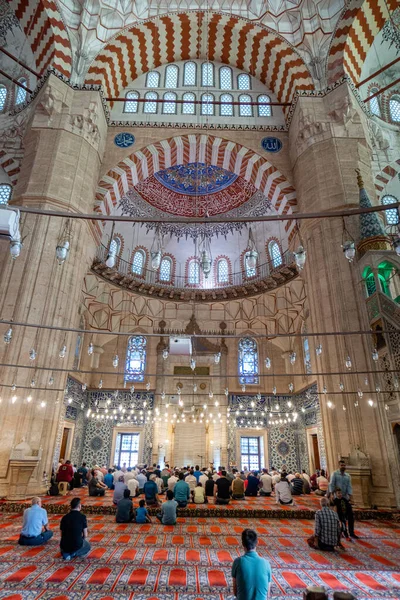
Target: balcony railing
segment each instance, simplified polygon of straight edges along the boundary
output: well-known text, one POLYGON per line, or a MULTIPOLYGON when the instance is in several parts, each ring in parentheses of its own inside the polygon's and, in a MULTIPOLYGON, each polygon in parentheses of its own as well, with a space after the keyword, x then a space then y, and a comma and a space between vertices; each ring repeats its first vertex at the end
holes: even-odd
POLYGON ((200 268, 200 283, 190 283, 188 277, 174 274, 169 282, 160 280, 160 270, 145 269, 139 274, 133 272, 131 263, 121 258, 117 259, 115 267, 109 269, 105 264, 108 249, 102 245, 98 248, 92 269, 104 278, 120 285, 143 293, 164 290, 163 295, 175 296, 179 294, 182 300, 186 299, 190 294, 193 299, 193 294, 200 299, 220 297, 251 295, 275 288, 279 285, 283 284, 297 275, 293 252, 286 251, 282 256, 282 263, 274 269, 270 263, 265 263, 257 266, 255 275, 251 277, 246 276, 246 272, 243 270, 229 274, 228 281, 223 283, 218 282, 214 273, 214 264, 210 274, 206 279, 200 268))

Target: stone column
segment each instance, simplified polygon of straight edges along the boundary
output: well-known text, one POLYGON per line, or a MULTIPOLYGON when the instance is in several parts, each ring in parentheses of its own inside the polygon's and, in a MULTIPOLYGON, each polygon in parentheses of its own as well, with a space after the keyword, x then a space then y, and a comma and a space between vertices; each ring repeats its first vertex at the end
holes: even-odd
MULTIPOLYGON (((355 169, 360 168, 370 197, 374 202, 374 190, 371 174, 370 152, 366 135, 365 117, 347 85, 344 84, 323 98, 299 98, 290 132, 291 157, 300 212, 326 211, 357 206, 359 197, 355 169)), ((372 339, 360 335, 320 337, 323 348, 321 356, 315 357, 316 338, 310 344, 313 372, 345 372, 345 376, 316 376, 319 392, 325 384, 329 392, 340 392, 339 383, 344 382, 344 393, 339 395, 320 395, 328 468, 330 472, 336 469, 339 457, 348 455, 358 447, 370 456, 372 471, 371 501, 376 505, 387 506, 395 505, 394 482, 398 477, 395 466, 386 459, 393 455, 392 440, 386 431, 382 405, 372 409, 368 404, 368 394, 361 399, 345 391, 356 391, 364 385, 364 376, 354 374, 355 370, 376 370, 371 355, 372 339), (352 358, 353 368, 346 373, 345 360, 348 355, 352 358), (332 408, 328 408, 328 401, 332 402, 332 408)), ((331 332, 369 329, 365 303, 360 288, 357 267, 348 263, 341 248, 343 227, 339 218, 302 221, 300 227, 303 244, 307 251, 306 265, 302 275, 306 282, 312 332, 331 332)), ((346 220, 346 226, 357 242, 358 238, 358 217, 346 220)), ((370 376, 369 388, 374 389, 374 376, 370 376)))
MULTIPOLYGON (((34 102, 32 117, 24 138, 25 151, 20 174, 13 198, 15 204, 69 212, 92 213, 107 127, 99 93, 73 90, 52 74, 34 102)), ((0 265, 0 313, 3 318, 12 318, 16 321, 67 327, 78 327, 82 285, 83 279, 90 266, 94 255, 96 227, 86 221, 71 221, 69 228, 64 219, 30 215, 22 215, 21 236, 26 237, 20 257, 13 261, 9 256, 8 248, 4 245, 0 265), (67 229, 70 234, 70 253, 64 264, 60 266, 55 259, 56 246, 67 229)), ((1 362, 22 365, 19 369, 1 368, 0 379, 2 383, 0 413, 3 431, 0 443, 0 496, 7 495, 10 484, 9 458, 11 449, 24 437, 35 453, 41 452, 40 464, 30 479, 27 490, 28 496, 43 493, 45 488, 43 472, 51 473, 59 420, 63 405, 63 395, 68 372, 54 372, 54 385, 48 386, 49 372, 38 367, 72 369, 76 335, 55 330, 15 327, 10 345, 0 345, 1 362), (59 358, 59 351, 64 344, 67 348, 66 358, 59 358), (33 347, 36 352, 36 360, 30 362, 29 353, 33 347), (18 387, 14 393, 8 386, 15 382, 18 387), (28 388, 32 379, 36 382, 35 389, 28 388), (18 396, 13 404, 12 395, 18 396)))

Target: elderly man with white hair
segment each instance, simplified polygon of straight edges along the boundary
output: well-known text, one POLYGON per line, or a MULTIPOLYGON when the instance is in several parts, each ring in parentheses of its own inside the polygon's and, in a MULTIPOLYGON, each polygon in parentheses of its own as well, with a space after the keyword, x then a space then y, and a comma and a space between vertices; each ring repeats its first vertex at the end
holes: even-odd
POLYGON ((41 507, 41 498, 35 496, 32 500, 32 506, 26 509, 25 510, 23 516, 23 526, 18 543, 21 545, 32 546, 42 545, 48 542, 53 536, 53 532, 48 529, 48 519, 46 510, 41 507))
POLYGON ((320 501, 321 506, 321 510, 318 510, 315 515, 315 530, 314 535, 308 541, 309 545, 312 547, 327 551, 334 551, 334 548, 340 544, 340 522, 337 513, 329 507, 329 501, 326 497, 322 497, 320 501))
POLYGON ((149 506, 153 505, 158 506, 160 502, 158 494, 158 487, 156 483, 156 474, 151 474, 149 480, 145 483, 143 488, 145 496, 146 504, 149 506))

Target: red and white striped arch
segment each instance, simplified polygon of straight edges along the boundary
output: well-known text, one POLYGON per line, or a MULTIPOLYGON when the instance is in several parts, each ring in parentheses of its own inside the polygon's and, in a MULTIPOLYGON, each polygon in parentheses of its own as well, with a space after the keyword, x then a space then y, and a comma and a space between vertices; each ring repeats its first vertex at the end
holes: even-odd
POLYGON ((18 177, 20 171, 21 159, 18 157, 13 156, 4 150, 0 150, 0 167, 3 168, 9 177, 11 182, 14 187, 17 181, 18 177))
POLYGON ((367 54, 376 36, 380 32, 388 18, 388 9, 393 12, 399 5, 397 0, 351 0, 338 24, 330 50, 327 67, 328 71, 328 84, 334 83, 347 72, 354 83, 358 83, 367 54))
POLYGON ((382 171, 377 174, 375 178, 375 188, 377 192, 378 197, 380 197, 388 184, 393 178, 398 177, 400 178, 400 158, 385 166, 382 171))
POLYGON ((30 45, 35 59, 37 71, 41 74, 46 70, 48 66, 53 66, 64 75, 69 78, 71 73, 72 61, 72 56, 71 47, 67 31, 54 0, 38 0, 36 3, 29 0, 11 0, 10 4, 20 22, 20 25, 25 34, 30 45))
MULTIPOLYGON (((173 137, 156 143, 136 152, 122 160, 117 166, 112 168, 101 180, 97 189, 95 207, 96 212, 109 215, 113 213, 122 196, 127 193, 130 188, 158 171, 172 166, 194 162, 202 162, 221 167, 234 173, 250 182, 266 196, 271 200, 273 208, 280 214, 290 214, 296 206, 296 194, 294 189, 283 174, 268 161, 253 151, 228 140, 204 134, 188 134, 190 135, 173 137)), ((288 221, 285 225, 286 231, 290 233, 294 226, 294 221, 288 221)))
POLYGON ((207 16, 204 12, 194 11, 185 13, 162 16, 134 26, 121 32, 104 47, 90 67, 86 79, 86 83, 103 84, 106 90, 107 96, 116 97, 134 80, 142 74, 163 64, 194 58, 205 58, 234 66, 246 71, 267 85, 276 95, 278 101, 289 102, 296 89, 305 90, 314 90, 312 79, 302 58, 286 41, 274 32, 254 23, 225 14, 213 13, 207 16))

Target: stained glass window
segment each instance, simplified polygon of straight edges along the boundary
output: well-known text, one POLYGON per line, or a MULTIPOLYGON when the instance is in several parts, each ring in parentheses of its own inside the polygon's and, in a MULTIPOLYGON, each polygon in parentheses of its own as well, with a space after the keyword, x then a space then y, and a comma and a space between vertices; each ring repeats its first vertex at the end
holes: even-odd
POLYGON ((115 449, 114 464, 122 467, 125 463, 126 467, 135 467, 139 462, 139 445, 140 433, 119 433, 117 436, 115 449))
POLYGON ((138 104, 137 100, 139 96, 138 92, 133 91, 129 91, 125 96, 126 100, 124 104, 124 112, 131 113, 137 113, 138 111, 138 104))
MULTIPOLYGON (((380 118, 381 114, 381 113, 379 101, 378 97, 374 97, 376 98, 373 98, 369 101, 370 109, 373 114, 379 116, 380 118)), ((372 88, 369 95, 372 95, 379 91, 378 90, 377 88, 372 88)))
POLYGON ((195 94, 191 93, 184 93, 182 97, 183 101, 184 101, 182 105, 182 113, 192 115, 190 114, 195 114, 195 106, 194 102, 196 98, 195 99, 195 94))
POLYGON ((169 65, 166 67, 165 74, 165 87, 168 88, 172 88, 176 89, 178 86, 178 77, 179 71, 177 66, 175 65, 169 65))
POLYGON ((196 80, 197 66, 195 62, 190 61, 185 63, 184 68, 183 85, 186 86, 192 86, 196 85, 196 80))
POLYGON ((257 272, 257 266, 251 267, 248 260, 249 252, 247 252, 244 256, 244 266, 245 274, 246 278, 251 278, 256 276, 257 272))
POLYGON ((188 283, 191 285, 198 285, 200 282, 200 267, 198 261, 194 259, 193 259, 189 261, 188 270, 188 283))
POLYGON ((119 254, 121 247, 121 241, 119 237, 114 237, 110 245, 110 253, 117 255, 119 254))
POLYGON ((231 90, 232 88, 232 71, 230 67, 224 67, 226 66, 219 68, 219 71, 220 89, 225 90, 231 90))
MULTIPOLYGON (((27 95, 27 91, 25 89, 18 86, 17 89, 16 101, 16 105, 22 104, 25 100, 27 95)), ((21 78, 17 81, 25 86, 27 86, 27 81, 25 78, 21 78)))
POLYGON ((176 101, 177 95, 173 92, 166 92, 163 97, 164 102, 163 103, 163 114, 175 114, 176 112, 176 101))
POLYGON ((201 98, 202 101, 201 106, 201 114, 204 115, 213 115, 214 113, 214 105, 210 103, 214 101, 214 96, 211 94, 203 94, 201 98))
POLYGON ((238 84, 238 89, 241 90, 249 90, 250 88, 250 76, 247 74, 242 73, 244 74, 239 74, 237 78, 238 84))
POLYGON ((241 471, 246 467, 250 471, 258 470, 261 468, 260 453, 260 437, 241 437, 240 441, 241 455, 241 471))
POLYGON ((159 274, 159 278, 161 282, 169 282, 171 281, 172 269, 172 263, 171 258, 168 257, 164 257, 161 262, 159 274))
POLYGON ((3 111, 5 107, 7 96, 7 89, 4 85, 0 85, 0 111, 3 111))
POLYGON ((233 116, 233 98, 231 94, 224 94, 220 96, 220 115, 223 116, 233 116))
POLYGON ((159 87, 160 75, 160 73, 156 71, 152 71, 147 74, 146 83, 146 87, 149 88, 155 88, 159 87))
POLYGON ((239 96, 239 113, 241 117, 247 117, 252 116, 252 114, 251 97, 247 94, 243 94, 239 96))
POLYGON ((202 64, 202 86, 214 86, 214 65, 211 63, 207 62, 202 64))
MULTIPOLYGON (((385 211, 385 216, 387 224, 388 225, 395 225, 399 223, 399 213, 397 209, 393 208, 394 209, 389 209, 385 211)), ((386 195, 382 197, 381 202, 382 205, 395 203, 398 201, 397 198, 391 195, 386 195)))
POLYGON ((239 350, 238 356, 239 382, 242 384, 259 384, 259 378, 258 353, 256 341, 249 337, 240 339, 238 348, 239 350))
POLYGON ((228 262, 225 258, 221 258, 218 262, 217 273, 217 279, 219 284, 226 283, 230 282, 229 281, 229 271, 228 262))
POLYGON ((144 266, 145 262, 145 255, 143 250, 137 250, 134 255, 132 263, 132 273, 136 274, 137 275, 142 275, 143 273, 144 266))
POLYGON ((144 381, 144 377, 146 365, 146 337, 139 335, 129 337, 126 357, 125 372, 125 381, 144 381))
POLYGON ((392 96, 390 100, 389 105, 390 116, 393 122, 400 122, 400 97, 396 96, 392 96))
POLYGON ((0 184, 0 204, 7 204, 11 197, 12 189, 11 185, 5 184, 0 184))
POLYGON ((258 116, 261 117, 268 117, 272 115, 271 105, 265 103, 271 102, 270 97, 267 95, 259 95, 257 99, 258 103, 258 116))
POLYGON ((268 249, 272 265, 275 269, 276 268, 283 264, 282 263, 282 257, 279 245, 278 244, 275 240, 272 240, 268 245, 268 249))
POLYGON ((368 297, 375 293, 376 291, 376 284, 374 274, 369 267, 364 271, 363 276, 365 283, 367 294, 368 297))
POLYGON ((157 113, 157 103, 153 101, 158 99, 158 95, 156 92, 148 92, 145 94, 144 113, 154 114, 157 113))

